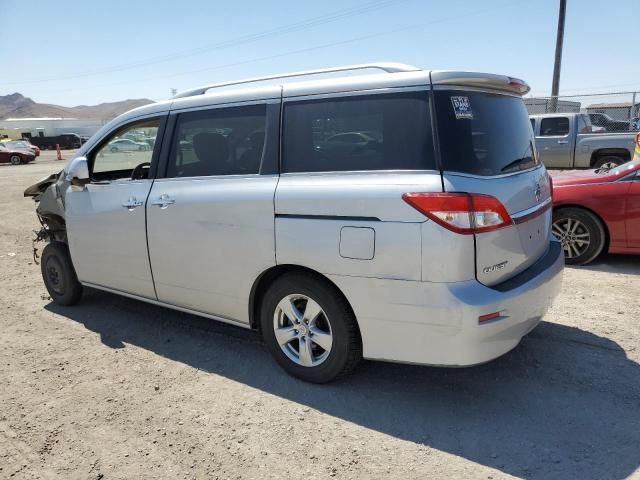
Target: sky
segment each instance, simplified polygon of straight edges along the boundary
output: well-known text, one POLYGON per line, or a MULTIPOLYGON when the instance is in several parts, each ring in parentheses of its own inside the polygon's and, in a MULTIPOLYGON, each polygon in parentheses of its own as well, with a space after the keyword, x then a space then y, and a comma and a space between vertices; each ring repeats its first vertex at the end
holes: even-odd
MULTIPOLYGON (((466 70, 506 74, 527 80, 536 95, 549 95, 551 87, 559 0, 208 0, 101 0, 0 0, 1 23, 0 30, 0 95, 18 92, 39 102, 68 106, 87 105, 133 98, 168 99, 172 89, 183 90, 205 84, 248 77, 338 65, 384 61, 402 62, 428 69, 466 70)), ((640 90, 640 66, 637 39, 637 0, 568 0, 560 93, 565 94, 640 90)))

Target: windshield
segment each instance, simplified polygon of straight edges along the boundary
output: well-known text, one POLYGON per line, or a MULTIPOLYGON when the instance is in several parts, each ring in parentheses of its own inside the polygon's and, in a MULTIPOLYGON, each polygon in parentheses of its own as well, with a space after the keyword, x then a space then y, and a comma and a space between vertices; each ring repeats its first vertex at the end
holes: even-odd
POLYGON ((436 91, 435 98, 438 132, 443 166, 443 170, 485 176, 500 175, 530 168, 539 164, 535 150, 531 125, 526 108, 521 98, 507 95, 468 91, 450 90, 452 91, 436 91))

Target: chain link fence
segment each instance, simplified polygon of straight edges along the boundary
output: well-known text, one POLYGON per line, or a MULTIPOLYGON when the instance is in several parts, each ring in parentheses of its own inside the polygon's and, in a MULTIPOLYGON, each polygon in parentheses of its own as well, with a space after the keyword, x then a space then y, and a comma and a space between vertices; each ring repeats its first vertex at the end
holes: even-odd
POLYGON ((580 95, 567 95, 555 97, 526 97, 524 101, 530 115, 550 113, 588 113, 595 131, 606 132, 623 132, 640 130, 640 92, 614 92, 610 93, 584 94, 580 95))

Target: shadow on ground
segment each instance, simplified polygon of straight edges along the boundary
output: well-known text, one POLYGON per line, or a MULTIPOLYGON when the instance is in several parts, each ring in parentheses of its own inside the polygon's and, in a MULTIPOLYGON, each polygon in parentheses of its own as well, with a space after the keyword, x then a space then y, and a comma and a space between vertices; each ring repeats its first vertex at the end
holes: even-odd
POLYGON ((125 348, 126 344, 136 345, 178 362, 218 375, 310 407, 343 420, 405 440, 428 446, 519 477, 599 479, 627 477, 639 467, 640 458, 640 369, 615 342, 580 329, 544 322, 512 352, 489 364, 467 369, 447 369, 364 362, 352 376, 335 383, 322 386, 307 384, 287 376, 271 359, 256 333, 102 292, 87 291, 81 303, 72 309, 49 304, 49 310, 79 323, 99 334, 104 344, 112 348, 125 348))
POLYGON ((583 269, 593 271, 615 273, 636 275, 640 275, 640 255, 626 255, 604 254, 596 259, 593 263, 583 266, 576 267, 568 266, 568 268, 583 269))

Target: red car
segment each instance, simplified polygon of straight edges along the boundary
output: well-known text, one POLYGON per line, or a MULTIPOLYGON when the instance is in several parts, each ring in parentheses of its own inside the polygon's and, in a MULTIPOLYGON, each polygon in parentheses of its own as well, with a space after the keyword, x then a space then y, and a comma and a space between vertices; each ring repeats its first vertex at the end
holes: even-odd
POLYGON ((27 163, 35 160, 36 156, 34 152, 28 149, 22 148, 21 149, 13 148, 8 147, 5 143, 0 143, 0 163, 10 163, 14 165, 18 165, 22 163, 27 163))
POLYGON ((601 169, 565 173, 553 177, 553 202, 554 206, 552 231, 561 241, 564 249, 566 264, 583 265, 592 261, 602 252, 633 254, 640 254, 640 158, 609 170, 601 169))
POLYGON ((12 141, 5 142, 6 146, 11 149, 30 149, 34 153, 36 157, 40 156, 40 148, 32 144, 27 140, 16 140, 12 141))

